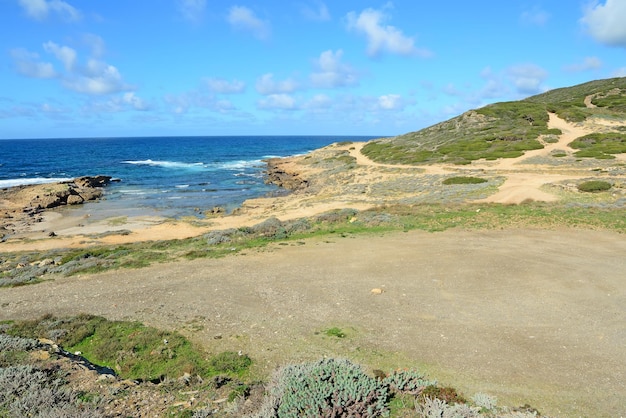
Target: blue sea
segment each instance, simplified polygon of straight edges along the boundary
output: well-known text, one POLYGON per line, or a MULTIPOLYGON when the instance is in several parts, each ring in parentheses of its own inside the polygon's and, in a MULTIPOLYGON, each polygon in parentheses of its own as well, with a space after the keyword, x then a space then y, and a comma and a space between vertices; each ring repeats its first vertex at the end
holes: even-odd
POLYGON ((303 154, 339 141, 365 141, 376 137, 314 136, 211 136, 207 137, 168 137, 0 140, 0 189, 18 185, 60 181, 86 175, 109 175, 122 181, 109 184, 105 192, 105 199, 88 205, 97 205, 98 217, 151 215, 168 217, 197 216, 218 205, 230 211, 242 204, 244 200, 279 192, 278 187, 264 183, 265 159, 303 154))

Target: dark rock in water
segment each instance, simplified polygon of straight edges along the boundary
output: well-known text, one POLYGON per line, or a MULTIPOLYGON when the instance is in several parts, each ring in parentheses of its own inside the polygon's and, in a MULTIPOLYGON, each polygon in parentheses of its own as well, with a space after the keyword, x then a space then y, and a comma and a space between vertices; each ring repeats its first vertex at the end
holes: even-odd
POLYGON ((112 178, 111 176, 97 175, 99 176, 85 176, 74 179, 74 183, 79 187, 86 188, 90 188, 103 187, 111 182, 112 178))

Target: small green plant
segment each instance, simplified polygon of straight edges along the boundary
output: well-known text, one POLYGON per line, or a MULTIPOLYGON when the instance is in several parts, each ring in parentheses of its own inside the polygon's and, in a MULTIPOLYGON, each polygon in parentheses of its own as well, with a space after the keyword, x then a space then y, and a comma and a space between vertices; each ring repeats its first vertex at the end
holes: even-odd
POLYGON ((605 181, 597 180, 587 181, 582 183, 577 186, 578 190, 582 192, 599 192, 608 190, 612 187, 611 183, 605 181))
POLYGON ((488 182, 488 180, 481 178, 466 176, 460 176, 458 177, 451 177, 444 180, 443 183, 445 185, 471 184, 479 184, 488 182))
POLYGON ((336 327, 333 327, 326 330, 325 333, 327 336, 332 337, 341 338, 345 338, 346 336, 345 332, 343 332, 340 328, 336 327))

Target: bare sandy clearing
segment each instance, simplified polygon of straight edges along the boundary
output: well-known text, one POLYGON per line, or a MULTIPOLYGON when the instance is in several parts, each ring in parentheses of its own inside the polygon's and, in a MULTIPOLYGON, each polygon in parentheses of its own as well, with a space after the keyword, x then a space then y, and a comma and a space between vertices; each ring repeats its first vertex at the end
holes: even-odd
POLYGON ((550 416, 614 417, 626 414, 626 334, 623 327, 626 322, 626 238, 610 232, 508 230, 479 232, 397 233, 379 237, 337 238, 329 242, 309 240, 303 245, 275 246, 273 251, 217 259, 156 265, 146 269, 116 271, 102 274, 58 279, 32 286, 0 290, 0 319, 37 317, 46 313, 69 315, 86 312, 114 319, 130 319, 165 328, 178 329, 216 351, 224 349, 244 350, 268 370, 285 361, 318 358, 324 355, 347 355, 375 367, 385 364, 387 353, 421 364, 430 374, 470 395, 479 391, 498 396, 502 404, 519 405, 528 402, 550 416), (348 339, 329 341, 315 332, 337 325, 349 333, 348 339), (369 293, 373 287, 386 290, 380 296, 369 293))

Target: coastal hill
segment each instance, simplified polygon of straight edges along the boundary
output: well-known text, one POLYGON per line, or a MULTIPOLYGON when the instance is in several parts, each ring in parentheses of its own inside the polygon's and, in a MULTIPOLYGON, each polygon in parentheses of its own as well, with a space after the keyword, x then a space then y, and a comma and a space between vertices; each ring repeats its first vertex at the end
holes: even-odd
MULTIPOLYGON (((593 81, 572 87, 557 89, 519 101, 498 103, 469 111, 459 116, 425 129, 390 138, 373 141, 363 148, 363 153, 376 162, 403 164, 445 163, 466 164, 479 159, 494 160, 500 158, 516 158, 530 150, 541 149, 562 132, 549 126, 549 114, 553 114, 570 123, 580 124, 597 119, 616 122, 626 120, 626 77, 593 81)), ((609 158, 613 154, 626 152, 626 142, 623 129, 615 129, 571 144, 577 157, 609 158)))

